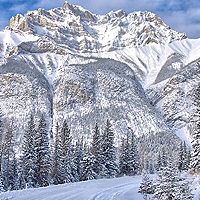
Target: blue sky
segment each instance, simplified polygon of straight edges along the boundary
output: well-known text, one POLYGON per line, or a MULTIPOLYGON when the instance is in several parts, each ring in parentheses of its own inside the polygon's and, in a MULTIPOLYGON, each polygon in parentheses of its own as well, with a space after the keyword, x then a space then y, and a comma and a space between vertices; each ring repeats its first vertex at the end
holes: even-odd
MULTIPOLYGON (((122 9, 128 12, 136 11, 140 10, 145 12, 145 10, 154 12, 158 15, 170 26, 175 30, 185 32, 189 38, 196 38, 200 37, 200 0, 68 0, 69 3, 74 4, 78 4, 95 13, 104 14, 112 10, 122 9)), ((42 8, 48 9, 61 6, 65 0, 0 0, 0 28, 3 29, 9 23, 9 19, 13 16, 19 13, 23 14, 30 10, 33 10, 41 7, 42 8)))

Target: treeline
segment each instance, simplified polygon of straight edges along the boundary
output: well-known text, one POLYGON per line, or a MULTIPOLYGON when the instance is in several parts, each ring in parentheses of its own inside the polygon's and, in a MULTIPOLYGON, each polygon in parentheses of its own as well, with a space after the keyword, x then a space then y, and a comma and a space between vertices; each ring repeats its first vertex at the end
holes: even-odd
MULTIPOLYGON (((154 154, 154 163, 148 157, 144 160, 141 151, 141 146, 150 146, 151 141, 148 135, 148 140, 144 140, 143 137, 136 137, 132 131, 122 138, 120 147, 115 147, 115 136, 110 121, 107 120, 102 130, 97 123, 92 131, 92 137, 91 141, 84 141, 84 137, 75 141, 66 120, 61 124, 57 123, 53 141, 50 138, 47 122, 44 115, 40 117, 39 122, 36 123, 33 115, 31 115, 23 137, 23 143, 21 149, 21 154, 15 152, 15 141, 13 133, 12 126, 8 126, 6 130, 2 129, 3 124, 0 120, 1 134, 1 142, 0 191, 14 190, 47 186, 53 184, 59 184, 103 178, 111 178, 119 176, 141 174, 143 169, 152 174, 167 166, 168 153, 163 147, 159 152, 154 154)), ((190 151, 185 143, 181 143, 179 150, 178 157, 172 154, 174 160, 177 160, 176 164, 179 171, 188 170, 191 165, 190 151)))
POLYGON ((194 124, 191 130, 191 134, 192 142, 191 140, 192 147, 192 151, 190 154, 190 150, 187 146, 185 142, 181 142, 179 150, 178 157, 171 155, 171 157, 166 154, 159 154, 160 159, 161 163, 160 162, 160 167, 157 171, 157 179, 153 182, 148 175, 148 171, 144 170, 143 173, 143 179, 138 192, 142 194, 145 200, 151 199, 156 200, 164 200, 168 199, 175 200, 193 200, 193 195, 189 186, 189 183, 181 174, 182 171, 189 171, 193 174, 200 174, 200 83, 196 89, 194 95, 194 104, 196 108, 196 112, 193 115, 191 121, 194 124))
POLYGON ((73 136, 66 121, 65 121, 60 125, 57 123, 55 136, 52 144, 50 144, 50 140, 47 122, 43 114, 36 126, 34 117, 32 114, 23 137, 23 143, 21 149, 21 154, 16 155, 15 148, 15 142, 12 127, 8 126, 5 132, 0 133, 4 136, 1 143, 1 171, 0 175, 1 181, 1 191, 14 190, 47 186, 51 184, 59 184, 103 178, 110 178, 126 174, 127 175, 132 175, 140 173, 139 160, 135 137, 133 134, 130 140, 128 137, 122 141, 122 145, 120 149, 120 157, 119 154, 119 149, 115 147, 114 143, 115 136, 110 121, 107 119, 104 130, 100 130, 97 123, 95 126, 93 132, 92 140, 89 145, 82 137, 77 141, 73 141, 73 136))
POLYGON ((186 178, 183 177, 177 167, 174 161, 173 161, 169 158, 166 163, 166 165, 161 167, 159 171, 157 173, 157 178, 153 181, 145 170, 144 169, 142 176, 143 177, 138 192, 142 194, 144 199, 145 200, 151 200, 149 199, 156 200, 191 200, 193 199, 193 195, 190 186, 189 188, 189 183, 186 178))
POLYGON ((156 179, 153 180, 149 177, 152 172, 152 167, 143 168, 142 177, 143 177, 138 192, 143 195, 144 200, 151 200, 149 199, 158 200, 164 200, 168 199, 173 200, 193 200, 193 195, 190 187, 190 183, 187 180, 182 174, 182 172, 186 172, 190 169, 193 173, 196 171, 192 168, 193 164, 191 157, 190 151, 184 141, 180 145, 179 151, 177 156, 166 154, 165 151, 161 151, 158 155, 159 157, 157 165, 158 168, 153 173, 157 174, 156 179))

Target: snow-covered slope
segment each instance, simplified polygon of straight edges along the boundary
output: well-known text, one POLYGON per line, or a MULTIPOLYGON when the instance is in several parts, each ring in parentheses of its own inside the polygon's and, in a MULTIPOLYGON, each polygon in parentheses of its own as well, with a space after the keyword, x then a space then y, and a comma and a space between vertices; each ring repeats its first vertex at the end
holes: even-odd
MULTIPOLYGON (((74 183, 69 183, 55 186, 50 186, 42 188, 21 190, 17 191, 11 191, 0 193, 0 199, 3 200, 144 200, 143 196, 138 192, 139 187, 142 181, 142 176, 134 176, 132 177, 125 177, 109 179, 104 179, 85 181, 74 183)), ((193 200, 199 200, 200 195, 199 184, 199 177, 188 177, 188 181, 193 181, 192 189, 194 196, 193 200)), ((151 179, 156 180, 155 175, 152 175, 151 179)))
POLYGON ((38 39, 38 37, 33 35, 29 35, 25 33, 21 32, 20 33, 11 31, 9 30, 3 30, 5 31, 0 31, 0 64, 4 62, 5 62, 5 60, 9 55, 10 51, 12 50, 14 46, 16 46, 22 42, 23 41, 25 42, 30 41, 34 41, 38 39))
POLYGON ((109 179, 95 180, 76 183, 67 184, 55 186, 51 186, 44 188, 32 189, 2 193, 0 195, 0 199, 25 200, 44 200, 48 199, 49 200, 115 200, 141 200, 144 198, 138 192, 139 185, 141 181, 140 175, 135 177, 126 177, 113 179, 109 179))
POLYGON ((187 39, 185 34, 176 32, 169 27, 155 14, 148 12, 135 12, 128 14, 121 10, 103 15, 97 15, 80 7, 65 2, 62 7, 46 11, 42 9, 28 12, 25 16, 17 15, 11 19, 10 26, 5 31, 0 33, 0 60, 1 64, 0 71, 1 80, 0 97, 0 102, 5 118, 15 119, 16 133, 23 136, 23 129, 32 111, 37 116, 44 112, 49 120, 49 126, 53 122, 54 126, 57 121, 61 122, 66 118, 75 135, 89 133, 97 120, 103 127, 105 119, 110 118, 115 132, 119 137, 131 130, 138 135, 161 132, 173 132, 185 140, 190 141, 190 117, 194 110, 192 95, 199 80, 199 60, 200 40, 187 39))

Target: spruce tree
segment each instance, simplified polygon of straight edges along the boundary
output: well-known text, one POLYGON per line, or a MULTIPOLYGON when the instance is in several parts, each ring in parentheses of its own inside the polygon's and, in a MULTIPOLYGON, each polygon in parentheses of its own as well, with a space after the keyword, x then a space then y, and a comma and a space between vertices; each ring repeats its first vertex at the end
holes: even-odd
POLYGON ((81 139, 76 142, 74 154, 74 165, 76 166, 76 170, 77 178, 75 181, 80 181, 82 174, 83 170, 82 165, 81 163, 84 157, 85 152, 84 151, 83 140, 83 136, 81 139))
POLYGON ((127 175, 129 170, 128 169, 128 161, 129 149, 127 143, 128 145, 127 137, 126 139, 122 138, 120 152, 119 166, 120 174, 123 175, 127 175))
POLYGON ((90 180, 95 179, 97 176, 95 168, 95 159, 94 155, 93 155, 90 153, 89 153, 85 155, 81 163, 82 163, 82 167, 83 169, 81 179, 81 181, 90 180))
POLYGON ((17 169, 18 178, 17 181, 17 189, 26 189, 24 188, 28 187, 28 185, 26 181, 26 178, 24 174, 24 160, 22 155, 18 160, 17 169))
POLYGON ((147 200, 148 199, 148 195, 151 194, 155 193, 154 192, 154 188, 153 184, 148 175, 146 171, 144 170, 142 174, 142 183, 140 185, 138 192, 142 194, 143 194, 144 200, 147 200))
POLYGON ((129 162, 130 170, 129 175, 133 175, 138 174, 140 170, 139 163, 139 157, 137 149, 136 138, 133 132, 132 131, 131 136, 130 148, 129 157, 129 162))
POLYGON ((1 170, 1 164, 2 158, 3 144, 3 121, 2 116, 3 118, 2 112, 0 107, 0 172, 1 170))
POLYGON ((191 151, 188 147, 187 151, 186 160, 186 169, 188 170, 190 168, 191 156, 191 151))
POLYGON ((130 175, 132 174, 134 170, 133 166, 134 158, 132 161, 132 156, 130 150, 131 152, 131 145, 129 140, 128 135, 127 135, 126 139, 123 139, 120 153, 120 162, 119 164, 120 174, 125 175, 130 175))
POLYGON ((114 134, 111 127, 112 127, 110 121, 108 120, 107 119, 106 126, 105 130, 103 134, 102 149, 102 155, 103 161, 102 165, 103 167, 102 172, 102 176, 109 178, 114 177, 118 174, 119 171, 118 166, 116 162, 116 150, 114 144, 114 134))
POLYGON ((16 155, 14 149, 13 150, 13 156, 11 160, 10 159, 9 170, 8 177, 9 181, 9 185, 8 190, 14 190, 18 189, 18 181, 17 183, 18 178, 17 167, 18 169, 16 155))
POLYGON ((181 178, 177 168, 176 167, 169 159, 166 167, 162 167, 158 174, 158 179, 155 185, 155 189, 153 197, 154 200, 190 200, 192 199, 192 195, 188 185, 188 183, 184 182, 182 178, 181 178))
POLYGON ((156 166, 156 170, 159 171, 162 166, 162 164, 161 155, 159 151, 158 154, 156 166))
POLYGON ((0 193, 3 192, 5 192, 5 189, 4 188, 2 176, 0 174, 0 193))
POLYGON ((179 154, 178 167, 179 171, 182 171, 183 167, 183 144, 181 141, 180 147, 179 154))
POLYGON ((20 175, 24 177, 26 184, 28 188, 32 188, 36 186, 36 168, 35 170, 36 162, 35 141, 36 133, 33 115, 31 114, 26 131, 25 130, 24 136, 22 148, 22 155, 21 160, 22 158, 21 164, 23 165, 23 169, 20 169, 23 171, 23 175, 20 175))
POLYGON ((13 131, 11 127, 9 125, 5 133, 5 137, 3 143, 2 158, 1 169, 1 173, 3 181, 4 189, 7 190, 12 190, 16 189, 17 171, 17 164, 14 149, 14 140, 13 131))
POLYGON ((161 167, 166 167, 167 165, 167 158, 166 151, 163 147, 162 149, 161 154, 161 167))
POLYGON ((178 185, 180 185, 178 197, 177 195, 178 198, 176 199, 183 200, 191 200, 193 199, 193 195, 190 188, 189 189, 189 184, 188 182, 184 180, 185 181, 183 181, 178 185))
POLYGON ((91 149, 91 152, 94 157, 94 163, 95 167, 94 165, 95 172, 97 177, 95 178, 100 178, 101 176, 101 174, 103 167, 102 159, 103 161, 102 150, 101 146, 102 144, 102 137, 99 130, 98 124, 96 123, 93 133, 93 137, 91 149))
POLYGON ((195 130, 193 135, 192 146, 191 160, 191 164, 190 167, 192 170, 193 171, 199 173, 200 173, 200 158, 199 160, 200 156, 200 121, 198 127, 199 130, 195 130))
POLYGON ((71 150, 69 155, 71 159, 70 164, 71 168, 72 182, 76 182, 79 181, 79 177, 80 179, 78 172, 78 166, 76 164, 76 156, 75 158, 76 150, 76 145, 72 144, 74 145, 71 145, 71 150))
POLYGON ((61 161, 62 169, 64 172, 64 178, 63 180, 65 183, 70 182, 74 182, 74 179, 72 171, 73 162, 72 155, 72 138, 71 133, 66 120, 65 120, 62 126, 61 132, 60 135, 60 141, 59 145, 61 149, 61 161))
POLYGON ((36 163, 36 172, 35 170, 36 181, 36 185, 40 187, 47 186, 49 185, 50 181, 50 156, 49 137, 47 127, 47 123, 44 117, 44 115, 42 115, 39 122, 38 128, 36 133, 35 142, 36 163))
POLYGON ((159 171, 160 171, 160 169, 167 166, 167 157, 166 152, 163 146, 162 148, 158 153, 157 161, 156 166, 156 170, 159 171))
POLYGON ((188 148, 187 147, 185 142, 181 142, 180 148, 179 155, 178 167, 179 171, 188 170, 189 166, 190 158, 190 152, 188 148))
POLYGON ((134 134, 132 133, 131 137, 129 139, 129 135, 127 133, 126 139, 123 139, 120 154, 120 174, 130 175, 134 175, 138 173, 139 171, 139 158, 137 150, 136 141, 134 134))
POLYGON ((196 119, 195 126, 194 130, 192 134, 192 147, 191 160, 190 167, 193 172, 195 172, 199 173, 200 171, 200 138, 200 84, 199 84, 195 92, 195 102, 194 102, 196 106, 196 110, 194 118, 195 117, 196 119))
POLYGON ((58 184, 63 184, 65 179, 65 173, 64 166, 62 164, 62 154, 60 133, 59 126, 57 122, 56 129, 56 133, 55 138, 54 149, 52 161, 53 161, 52 166, 52 179, 53 183, 57 185, 58 184))

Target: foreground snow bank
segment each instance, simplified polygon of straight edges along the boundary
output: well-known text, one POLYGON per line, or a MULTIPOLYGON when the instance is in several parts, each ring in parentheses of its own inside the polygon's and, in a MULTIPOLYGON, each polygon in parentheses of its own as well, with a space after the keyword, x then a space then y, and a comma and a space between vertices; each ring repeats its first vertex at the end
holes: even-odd
POLYGON ((55 186, 50 186, 45 188, 29 189, 25 190, 8 192, 0 194, 0 200, 5 200, 3 199, 10 200, 96 200, 113 200, 111 199, 120 200, 143 200, 142 196, 137 192, 141 181, 141 176, 136 176, 132 177, 125 177, 110 179, 93 180, 89 181, 59 185, 55 186))
MULTIPOLYGON (((138 189, 140 184, 142 180, 142 176, 136 176, 132 177, 125 177, 110 179, 104 179, 87 181, 74 183, 62 184, 64 185, 51 186, 43 188, 31 189, 16 191, 1 193, 0 196, 0 200, 143 200, 142 195, 138 193, 138 189)), ((194 200, 200 200, 200 175, 195 177, 190 177, 192 176, 187 177, 188 181, 192 182, 192 188, 194 195, 194 200)), ((153 175, 151 178, 156 179, 153 175)))

